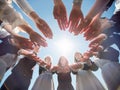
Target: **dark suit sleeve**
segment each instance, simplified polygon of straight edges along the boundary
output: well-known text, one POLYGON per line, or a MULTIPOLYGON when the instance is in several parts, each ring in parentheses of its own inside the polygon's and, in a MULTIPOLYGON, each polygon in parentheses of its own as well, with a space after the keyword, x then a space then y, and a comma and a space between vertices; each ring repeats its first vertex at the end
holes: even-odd
POLYGON ((107 5, 106 7, 106 11, 109 9, 115 0, 110 0, 107 5))
POLYGON ((91 65, 90 65, 86 63, 84 63, 84 67, 83 70, 88 70, 97 71, 98 69, 97 65, 93 62, 91 60, 91 65))

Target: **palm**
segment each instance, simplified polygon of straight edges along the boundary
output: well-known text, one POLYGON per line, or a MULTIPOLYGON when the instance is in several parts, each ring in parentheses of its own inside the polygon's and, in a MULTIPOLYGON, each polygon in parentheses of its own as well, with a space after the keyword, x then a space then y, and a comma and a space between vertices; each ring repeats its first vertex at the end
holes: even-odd
POLYGON ((40 45, 44 47, 48 46, 47 45, 46 40, 41 36, 37 33, 36 32, 32 32, 30 35, 30 37, 31 41, 36 42, 40 45))
POLYGON ((96 37, 90 42, 89 47, 91 47, 91 46, 96 44, 100 45, 102 42, 106 37, 106 35, 104 34, 100 34, 100 35, 96 37))
POLYGON ((20 36, 14 36, 14 37, 17 41, 20 47, 19 48, 32 49, 33 49, 33 44, 30 40, 20 36))
POLYGON ((101 24, 99 18, 96 17, 94 18, 93 19, 89 25, 86 29, 84 35, 84 37, 87 39, 85 40, 90 40, 94 38, 95 37, 100 34, 101 28, 100 30, 101 24))
POLYGON ((77 27, 80 20, 83 19, 83 15, 80 9, 73 8, 70 15, 69 22, 69 26, 70 26, 69 30, 70 32, 74 32, 75 34, 79 34, 77 33, 76 32, 75 30, 77 29, 73 29, 77 27))
POLYGON ((67 27, 67 22, 68 24, 67 20, 67 16, 66 9, 63 3, 60 3, 54 6, 53 14, 55 19, 57 19, 59 26, 61 30, 65 30, 67 27))
POLYGON ((50 39, 54 36, 53 35, 52 31, 48 25, 45 21, 39 18, 37 19, 36 20, 36 24, 37 26, 44 35, 46 37, 50 39))

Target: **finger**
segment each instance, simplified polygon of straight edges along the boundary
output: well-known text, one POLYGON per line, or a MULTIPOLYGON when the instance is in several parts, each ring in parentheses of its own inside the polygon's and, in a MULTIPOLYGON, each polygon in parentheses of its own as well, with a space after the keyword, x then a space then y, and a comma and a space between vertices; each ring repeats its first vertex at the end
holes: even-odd
POLYGON ((64 18, 64 26, 66 30, 68 27, 68 19, 67 14, 64 18))
POLYGON ((67 27, 67 16, 64 16, 63 21, 63 23, 64 31, 67 27))
POLYGON ((72 18, 73 17, 72 14, 71 12, 68 22, 69 28, 71 26, 72 18))
POLYGON ((75 23, 75 19, 73 19, 72 21, 71 19, 71 24, 69 30, 71 33, 73 31, 73 27, 75 23))
POLYGON ((84 33, 84 37, 86 37, 91 33, 89 33, 91 29, 90 28, 89 26, 84 33))
POLYGON ((47 45, 47 42, 43 41, 39 42, 40 45, 44 47, 48 46, 47 45))
POLYGON ((65 27, 64 17, 65 16, 61 16, 61 24, 62 30, 65 30, 65 28, 64 25, 65 27))
POLYGON ((79 27, 78 26, 79 19, 76 19, 74 24, 73 27, 72 32, 77 33, 75 32, 79 33, 75 28, 79 27))
POLYGON ((74 28, 76 23, 77 23, 76 20, 76 18, 74 16, 72 19, 71 25, 70 29, 71 27, 71 32, 72 32, 74 28))
POLYGON ((62 30, 61 21, 62 20, 58 20, 58 24, 61 30, 62 30))
POLYGON ((79 35, 80 33, 80 31, 76 28, 75 27, 74 34, 75 35, 79 35))
POLYGON ((90 40, 91 40, 98 36, 99 34, 99 30, 93 29, 91 33, 90 40))
POLYGON ((82 22, 78 25, 78 29, 81 35, 84 31, 83 30, 84 25, 83 27, 84 24, 82 22))
POLYGON ((49 35, 47 34, 52 32, 50 28, 47 23, 44 23, 43 28, 43 32, 46 37, 48 38, 52 37, 50 36, 52 35, 48 36, 49 35))
POLYGON ((68 25, 70 28, 72 20, 71 19, 71 15, 68 22, 68 25))
POLYGON ((54 33, 51 32, 47 33, 49 37, 47 38, 52 39, 53 38, 53 34, 54 33))
POLYGON ((47 38, 51 39, 53 35, 52 31, 49 27, 45 27, 44 31, 46 35, 47 38))

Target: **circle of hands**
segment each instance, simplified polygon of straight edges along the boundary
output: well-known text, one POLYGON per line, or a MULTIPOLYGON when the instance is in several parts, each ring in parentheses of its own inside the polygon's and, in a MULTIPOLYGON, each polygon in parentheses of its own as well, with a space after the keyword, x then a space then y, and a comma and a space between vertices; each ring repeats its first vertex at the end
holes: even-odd
MULTIPOLYGON (((56 19, 61 30, 65 30, 68 29, 70 33, 73 33, 75 35, 83 34, 85 39, 88 41, 90 41, 89 48, 89 50, 84 53, 83 56, 82 61, 84 62, 94 55, 97 55, 99 51, 100 51, 104 48, 100 45, 102 42, 106 37, 106 35, 101 32, 110 26, 107 24, 108 20, 106 19, 100 19, 100 15, 102 15, 99 13, 91 19, 87 17, 84 17, 84 16, 80 8, 80 6, 73 5, 73 7, 70 14, 69 19, 68 18, 66 8, 61 0, 57 0, 59 1, 54 4, 53 15, 55 19, 56 19)), ((30 38, 31 40, 25 38, 17 37, 18 41, 20 44, 20 48, 24 48, 24 50, 22 49, 20 53, 21 54, 22 54, 29 57, 38 62, 41 66, 45 66, 48 69, 50 69, 50 64, 48 64, 43 60, 37 56, 37 54, 39 50, 40 46, 42 46, 46 47, 47 45, 47 43, 45 39, 41 36, 35 32, 31 32, 30 34, 30 38)), ((35 23, 36 25, 40 30, 46 38, 52 39, 53 35, 52 31, 47 23, 38 16, 35 16, 33 13, 35 23)))

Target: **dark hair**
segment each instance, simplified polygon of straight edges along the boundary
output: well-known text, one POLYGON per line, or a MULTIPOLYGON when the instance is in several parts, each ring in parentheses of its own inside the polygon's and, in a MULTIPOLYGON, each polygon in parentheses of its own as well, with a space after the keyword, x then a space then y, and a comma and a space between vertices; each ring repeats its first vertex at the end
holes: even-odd
POLYGON ((119 55, 119 51, 118 51, 115 49, 111 47, 109 47, 103 51, 102 50, 99 54, 99 58, 101 59, 105 59, 116 62, 119 62, 119 58, 118 60, 119 55))
POLYGON ((0 19, 0 24, 1 26, 2 22, 0 19))

